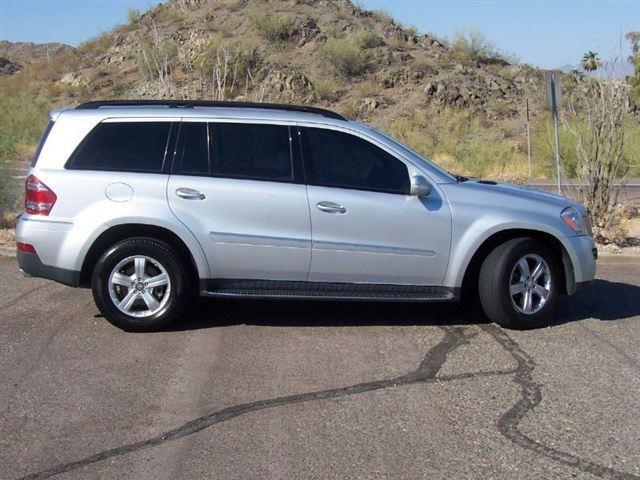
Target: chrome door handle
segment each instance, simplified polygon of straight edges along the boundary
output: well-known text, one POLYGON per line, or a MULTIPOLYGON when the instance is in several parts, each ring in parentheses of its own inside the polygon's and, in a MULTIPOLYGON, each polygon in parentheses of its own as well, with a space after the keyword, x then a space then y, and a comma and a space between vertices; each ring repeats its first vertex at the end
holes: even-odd
POLYGON ((344 207, 335 203, 326 201, 316 203, 316 207, 320 210, 327 213, 338 214, 345 214, 348 210, 344 207))
POLYGON ((178 188, 175 192, 177 196, 185 199, 194 200, 202 200, 206 199, 206 195, 196 190, 189 188, 178 188))

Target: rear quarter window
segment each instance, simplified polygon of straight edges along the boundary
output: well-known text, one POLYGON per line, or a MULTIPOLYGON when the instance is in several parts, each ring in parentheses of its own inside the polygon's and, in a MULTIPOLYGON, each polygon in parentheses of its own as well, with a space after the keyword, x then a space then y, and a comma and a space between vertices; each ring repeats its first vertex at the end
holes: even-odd
POLYGON ((155 173, 162 172, 171 124, 170 122, 105 122, 96 126, 73 154, 66 168, 75 169, 121 171, 155 173))
POLYGON ((31 163, 31 167, 35 167, 37 163, 39 157, 44 145, 45 144, 50 132, 54 125, 54 121, 49 121, 45 130, 39 142, 31 163))

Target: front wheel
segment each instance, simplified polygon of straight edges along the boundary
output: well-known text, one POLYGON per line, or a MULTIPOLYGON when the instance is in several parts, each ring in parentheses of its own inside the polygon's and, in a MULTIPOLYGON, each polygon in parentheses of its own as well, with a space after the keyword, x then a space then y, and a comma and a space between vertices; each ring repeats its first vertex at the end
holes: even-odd
POLYGON ((479 295, 482 306, 489 319, 507 328, 528 329, 543 325, 553 316, 558 304, 560 291, 561 273, 555 255, 542 243, 530 238, 516 238, 501 244, 488 255, 481 268, 479 278, 479 295))
POLYGON ((110 247, 97 262, 92 277, 92 290, 95 302, 101 312, 109 322, 127 331, 153 331, 166 327, 176 321, 185 308, 189 295, 189 276, 182 262, 169 245, 156 239, 139 237, 123 240, 110 247))

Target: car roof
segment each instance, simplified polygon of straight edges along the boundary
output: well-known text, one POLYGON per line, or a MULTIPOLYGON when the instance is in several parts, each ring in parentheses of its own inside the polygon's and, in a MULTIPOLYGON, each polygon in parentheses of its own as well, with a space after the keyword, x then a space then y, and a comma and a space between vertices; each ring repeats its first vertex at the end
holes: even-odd
POLYGON ((175 119, 186 118, 251 120, 311 123, 317 123, 327 125, 349 125, 353 127, 353 123, 336 113, 331 111, 312 107, 293 106, 273 104, 256 104, 245 102, 189 102, 189 106, 183 106, 184 102, 173 101, 169 102, 136 102, 89 102, 94 105, 87 107, 83 104, 73 109, 59 109, 51 112, 51 117, 54 121, 60 114, 85 117, 96 123, 108 118, 150 118, 175 119))

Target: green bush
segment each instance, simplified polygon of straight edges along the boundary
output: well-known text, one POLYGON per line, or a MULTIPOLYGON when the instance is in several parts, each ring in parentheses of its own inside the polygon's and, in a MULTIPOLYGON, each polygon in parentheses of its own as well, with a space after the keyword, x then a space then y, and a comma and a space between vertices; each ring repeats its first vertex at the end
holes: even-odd
POLYGON ((10 177, 7 166, 16 156, 16 151, 15 140, 8 131, 5 125, 0 125, 0 214, 10 207, 10 177))
POLYGON ((361 31, 357 34, 356 34, 355 38, 359 46, 364 49, 375 48, 384 45, 384 40, 373 32, 366 30, 365 31, 361 31))
POLYGON ((454 59, 461 62, 470 61, 478 61, 486 63, 517 63, 517 58, 513 55, 507 54, 497 49, 493 43, 480 31, 475 30, 465 30, 457 33, 451 45, 451 52, 454 59))
POLYGON ((287 40, 289 36, 289 32, 292 22, 292 18, 288 15, 268 12, 266 8, 256 7, 251 8, 247 13, 247 16, 256 29, 262 33, 267 39, 273 42, 283 42, 287 40))
POLYGON ((389 128, 391 135, 405 143, 413 149, 434 161, 444 168, 463 175, 490 178, 502 178, 507 173, 517 176, 526 171, 526 149, 524 153, 518 142, 504 139, 490 138, 487 134, 487 128, 483 126, 480 119, 458 111, 444 111, 438 114, 434 112, 421 112, 392 121, 389 128))
POLYGON ((370 68, 371 58, 371 54, 359 44, 357 38, 348 37, 341 39, 328 39, 323 49, 324 56, 333 67, 337 73, 347 77, 359 75, 365 72, 370 68))
POLYGON ((52 107, 50 101, 25 87, 23 82, 15 81, 20 79, 7 78, 0 80, 0 91, 4 92, 0 98, 0 215, 6 211, 12 211, 17 201, 17 195, 16 182, 12 179, 8 168, 15 165, 16 161, 36 144, 43 131, 48 120, 48 110, 52 107))
POLYGON ((331 77, 322 77, 324 78, 319 78, 313 81, 313 86, 316 97, 320 100, 323 100, 331 102, 335 102, 339 100, 340 96, 339 91, 338 92, 339 87, 335 80, 331 77))

